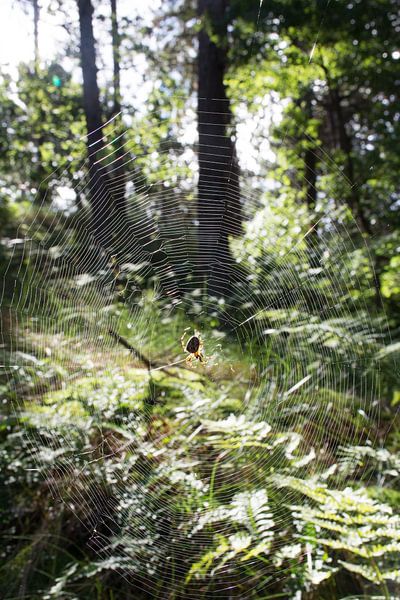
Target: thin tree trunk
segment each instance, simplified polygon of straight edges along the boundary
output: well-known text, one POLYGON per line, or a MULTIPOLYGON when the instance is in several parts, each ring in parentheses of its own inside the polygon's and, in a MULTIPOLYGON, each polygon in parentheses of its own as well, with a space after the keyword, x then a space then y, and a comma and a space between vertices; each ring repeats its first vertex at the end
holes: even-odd
MULTIPOLYGON (((318 161, 315 147, 309 147, 310 140, 307 137, 307 147, 304 154, 304 176, 305 194, 308 211, 310 215, 310 230, 307 236, 306 241, 308 248, 308 255, 311 267, 315 267, 319 266, 318 251, 318 246, 319 242, 317 226, 315 222, 316 216, 315 212, 317 200, 317 167, 318 161)), ((310 90, 306 96, 305 100, 306 104, 306 113, 309 120, 313 119, 312 94, 310 90)))
POLYGON ((346 130, 346 122, 343 111, 339 89, 333 84, 327 67, 326 67, 322 61, 321 66, 325 74, 328 86, 328 91, 330 102, 330 106, 328 106, 328 111, 332 127, 332 133, 335 134, 335 122, 338 132, 338 140, 339 146, 345 156, 345 173, 350 185, 350 190, 347 199, 347 203, 358 223, 363 232, 371 235, 372 231, 369 223, 364 213, 356 184, 354 166, 352 154, 353 149, 351 139, 346 130))
MULTIPOLYGON (((352 144, 351 139, 347 132, 342 108, 340 95, 338 89, 332 89, 331 96, 334 110, 337 118, 340 147, 345 156, 345 172, 351 186, 348 198, 348 204, 359 225, 362 232, 370 237, 373 233, 371 226, 364 213, 355 179, 354 165, 352 155, 352 144)), ((381 262, 371 246, 369 249, 372 265, 372 275, 375 292, 375 302, 378 310, 382 308, 381 287, 381 262)))
POLYGON ((315 211, 317 198, 317 190, 316 186, 317 180, 317 174, 316 170, 317 166, 317 157, 314 148, 307 148, 304 157, 304 164, 306 195, 306 201, 310 218, 310 228, 306 240, 308 251, 308 256, 311 267, 315 268, 319 266, 318 248, 319 242, 315 211))
POLYGON ((100 158, 100 151, 103 144, 103 136, 102 121, 97 74, 94 37, 92 20, 93 14, 93 8, 90 0, 77 0, 79 12, 81 65, 83 78, 83 94, 84 106, 87 128, 87 147, 89 166, 89 188, 92 217, 92 230, 95 240, 100 246, 110 248, 112 243, 113 203, 107 183, 107 176, 105 172, 105 166, 97 162, 100 158))
MULTIPOLYGON (((42 160, 41 148, 45 141, 41 125, 45 118, 44 111, 40 102, 38 102, 39 121, 38 122, 38 131, 31 137, 34 141, 37 155, 37 166, 36 170, 37 182, 37 195, 35 199, 35 202, 40 205, 51 202, 51 194, 46 177, 47 173, 42 160)), ((39 29, 40 11, 39 0, 32 0, 33 10, 33 27, 34 49, 34 61, 33 68, 35 77, 39 78, 40 61, 39 46, 39 29)))
POLYGON ((314 148, 306 148, 304 159, 305 173, 306 199, 308 207, 311 212, 315 211, 317 196, 317 190, 316 185, 317 175, 316 171, 317 161, 317 157, 314 148))
POLYGON ((120 76, 120 38, 118 26, 117 11, 117 0, 111 0, 111 14, 113 58, 113 99, 114 103, 113 110, 114 114, 120 113, 121 108, 120 76))
MULTIPOLYGON (((117 160, 112 171, 115 206, 117 217, 121 214, 127 216, 127 208, 125 198, 126 187, 124 147, 124 138, 117 135, 115 145, 115 157, 117 160)), ((120 37, 118 25, 117 8, 117 0, 110 0, 111 8, 111 27, 112 39, 113 61, 113 116, 118 115, 121 111, 120 67, 121 54, 120 49, 120 37)), ((119 123, 121 116, 117 117, 119 123)))
POLYGON ((232 263, 229 247, 229 235, 238 235, 241 231, 242 220, 239 183, 239 172, 234 142, 229 131, 232 119, 232 114, 224 83, 224 76, 227 62, 226 43, 226 20, 227 0, 198 0, 198 13, 203 19, 203 26, 199 34, 198 67, 198 121, 199 143, 198 157, 199 161, 198 204, 199 238, 198 262, 201 275, 209 279, 209 285, 214 286, 217 293, 223 292, 226 285, 229 267, 232 263), (209 32, 211 26, 214 34, 219 37, 218 45, 210 39, 209 32), (217 282, 222 277, 223 281, 217 282))
POLYGON ((34 28, 34 66, 35 74, 38 75, 39 65, 39 13, 40 9, 39 5, 38 0, 33 0, 33 6, 34 28))
MULTIPOLYGON (((317 198, 317 190, 316 186, 317 178, 317 158, 316 149, 308 145, 309 140, 307 137, 307 147, 304 156, 304 172, 305 182, 306 200, 308 208, 311 214, 315 211, 317 198)), ((313 97, 311 89, 306 93, 305 102, 306 106, 305 109, 308 120, 312 120, 314 116, 312 102, 313 97)))
POLYGON ((340 148, 345 156, 345 173, 350 185, 349 193, 347 198, 349 206, 358 222, 361 230, 369 235, 373 234, 371 228, 362 208, 358 190, 355 179, 355 174, 352 153, 352 144, 351 139, 346 130, 346 125, 343 113, 339 91, 336 89, 332 89, 331 94, 333 105, 337 120, 340 148))

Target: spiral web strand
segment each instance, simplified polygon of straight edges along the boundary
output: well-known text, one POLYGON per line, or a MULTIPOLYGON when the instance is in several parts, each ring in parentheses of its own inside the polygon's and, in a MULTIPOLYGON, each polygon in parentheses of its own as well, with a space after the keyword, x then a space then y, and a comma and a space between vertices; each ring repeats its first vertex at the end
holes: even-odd
MULTIPOLYGON (((236 193, 229 173, 225 173, 221 195, 216 197, 216 178, 221 175, 216 156, 210 150, 207 187, 210 199, 207 216, 217 233, 207 248, 199 245, 195 198, 178 181, 161 179, 149 185, 135 165, 143 157, 130 153, 128 131, 122 135, 114 120, 108 124, 98 166, 104 177, 98 200, 100 204, 126 196, 130 214, 114 214, 103 228, 114 228, 116 248, 103 248, 84 220, 70 228, 60 228, 60 211, 50 206, 45 213, 39 208, 27 231, 9 243, 13 247, 10 263, 17 261, 23 274, 8 304, 9 335, 1 341, 9 348, 3 368, 20 397, 14 408, 34 425, 42 409, 51 406, 51 393, 59 394, 60 400, 49 413, 47 432, 41 425, 39 435, 25 434, 36 464, 31 470, 50 483, 54 497, 75 513, 88 531, 90 547, 99 554, 98 568, 109 568, 155 597, 164 597, 152 578, 162 563, 169 592, 173 598, 175 582, 186 571, 185 554, 191 542, 205 547, 211 542, 207 523, 214 523, 213 534, 229 537, 231 530, 224 520, 228 511, 233 522, 250 520, 242 505, 250 506, 255 520, 247 525, 261 530, 265 544, 274 544, 276 554, 283 547, 278 532, 285 529, 288 517, 286 507, 298 502, 297 492, 288 487, 281 491, 281 506, 272 513, 257 473, 294 472, 295 467, 306 479, 329 470, 330 456, 340 452, 341 431, 345 431, 347 443, 364 445, 376 442, 368 424, 379 421, 378 408, 379 389, 378 366, 371 370, 366 340, 375 340, 386 333, 372 326, 365 300, 354 299, 351 288, 363 287, 349 270, 349 257, 355 246, 344 220, 331 221, 328 206, 316 224, 299 227, 297 242, 277 255, 257 260, 247 246, 231 238, 231 250, 236 266, 234 277, 223 242, 224 226, 240 227, 239 216, 227 210, 227 202, 236 193), (204 335, 204 350, 209 362, 187 369, 180 339, 186 328, 204 335), (166 381, 177 397, 168 414, 179 422, 180 433, 189 443, 184 452, 175 441, 159 408, 164 399, 154 391, 166 381), (182 487, 205 497, 196 513, 178 506, 182 487), (229 460, 233 454, 245 464, 253 448, 252 465, 233 471, 229 460), (349 426, 349 413, 357 414, 365 423, 362 434, 349 426), (84 404, 80 391, 83 379, 93 381, 84 404), (208 279, 199 270, 196 254, 207 259, 208 279), (354 324, 352 332, 342 326, 350 305, 354 324), (31 390, 27 374, 32 368, 41 383, 31 390), (45 370, 48 355, 57 360, 59 371, 45 370), (236 491, 247 477, 250 498, 236 491), (206 431, 209 435, 208 458, 200 440, 206 431), (108 376, 105 397, 97 392, 104 376, 108 376), (249 286, 257 277, 259 294, 249 294, 249 286), (28 411, 24 398, 31 397, 36 409, 28 411), (147 367, 138 358, 138 352, 149 359, 147 367), (127 340, 133 350, 122 346, 117 339, 127 340), (287 441, 289 450, 282 451, 282 441, 287 441), (126 172, 118 174, 121 160, 126 172), (300 431, 306 431, 306 440, 301 441, 300 431), (324 453, 314 452, 323 445, 324 453), (308 267, 312 254, 314 267, 308 267)), ((257 220, 267 208, 261 176, 247 174, 239 176, 244 236, 252 227, 255 235, 278 242, 285 230, 264 218, 260 227, 257 220)), ((210 597, 229 597, 247 578, 231 580, 227 562, 219 567, 219 586, 210 597)), ((168 138, 161 145, 157 158, 159 167, 171 160, 168 138)), ((77 179, 75 194, 88 198, 89 180, 77 179)), ((88 170, 88 158, 67 167, 78 175, 88 170)), ((194 188, 197 174, 191 161, 189 181, 194 188)), ((190 581, 184 597, 198 597, 190 581)), ((276 578, 285 576, 285 568, 276 567, 276 578)), ((200 117, 207 124, 208 113, 200 117)))

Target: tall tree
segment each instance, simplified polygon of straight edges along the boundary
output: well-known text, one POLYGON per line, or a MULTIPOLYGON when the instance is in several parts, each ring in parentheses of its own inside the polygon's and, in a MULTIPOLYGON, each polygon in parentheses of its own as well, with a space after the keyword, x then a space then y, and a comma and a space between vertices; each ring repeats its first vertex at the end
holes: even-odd
POLYGON ((117 0, 110 0, 111 18, 112 51, 113 61, 113 105, 112 114, 118 119, 117 126, 120 124, 121 134, 116 136, 115 145, 115 152, 116 162, 112 171, 112 176, 114 181, 113 190, 114 188, 115 208, 117 213, 126 215, 127 209, 125 198, 126 181, 125 178, 125 156, 124 139, 122 136, 123 127, 121 121, 121 116, 117 116, 121 111, 121 87, 120 83, 121 39, 118 23, 117 6, 117 0))
MULTIPOLYGON (((45 180, 46 176, 46 171, 43 165, 42 147, 44 146, 45 141, 41 125, 38 131, 33 130, 31 138, 34 142, 36 158, 35 156, 37 178, 35 183, 37 183, 37 192, 34 201, 40 204, 51 199, 51 195, 48 184, 45 180)), ((39 39, 39 32, 40 10, 39 0, 31 0, 31 6, 33 10, 33 39, 34 43, 33 52, 33 67, 32 71, 36 81, 41 77, 40 68, 39 39)), ((47 119, 39 97, 36 100, 39 116, 39 123, 41 124, 47 119)), ((28 6, 21 0, 19 1, 24 12, 28 6)), ((37 88, 36 92, 40 91, 37 88)), ((28 11, 31 12, 29 7, 28 11)))
POLYGON ((84 109, 87 127, 87 147, 89 166, 89 188, 92 217, 92 232, 96 241, 100 246, 110 248, 112 240, 113 204, 107 181, 107 175, 104 167, 98 162, 101 158, 100 151, 103 144, 103 126, 97 75, 95 44, 93 29, 93 8, 91 0, 77 0, 79 13, 80 39, 80 51, 83 80, 83 91, 84 109))
MULTIPOLYGON (((41 128, 39 135, 35 135, 34 137, 38 158, 38 179, 39 177, 38 193, 36 199, 37 202, 41 203, 47 199, 48 201, 50 195, 48 185, 45 181, 45 170, 42 164, 42 155, 41 148, 45 141, 42 132, 41 128)), ((39 54, 39 27, 40 9, 38 0, 33 0, 33 15, 34 37, 34 74, 37 79, 39 76, 40 63, 39 54)), ((40 121, 44 120, 44 114, 42 104, 38 102, 40 117, 40 121)))
POLYGON ((121 54, 120 49, 120 35, 118 26, 117 7, 117 0, 110 0, 111 12, 111 30, 112 38, 113 60, 113 111, 116 115, 121 109, 121 101, 120 78, 120 58, 121 54))
POLYGON ((240 234, 242 221, 239 182, 239 172, 235 146, 231 130, 232 120, 232 113, 224 82, 224 77, 227 66, 227 18, 228 0, 198 0, 198 13, 202 21, 202 25, 198 39, 198 106, 197 110, 199 141, 198 157, 199 161, 198 205, 199 237, 199 267, 201 275, 208 279, 210 292, 223 293, 226 288, 227 269, 231 263, 229 247, 229 236, 240 234))
POLYGON ((39 66, 39 13, 40 9, 38 0, 33 0, 34 25, 34 56, 35 74, 39 73, 38 72, 39 66))

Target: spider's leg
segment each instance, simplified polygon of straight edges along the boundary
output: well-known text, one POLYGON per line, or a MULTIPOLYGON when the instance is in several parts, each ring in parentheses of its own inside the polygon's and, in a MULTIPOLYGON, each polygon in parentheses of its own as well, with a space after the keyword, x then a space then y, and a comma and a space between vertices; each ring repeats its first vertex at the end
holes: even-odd
POLYGON ((187 334, 186 331, 185 331, 181 337, 181 339, 180 339, 183 350, 187 351, 186 350, 186 348, 185 339, 187 334))

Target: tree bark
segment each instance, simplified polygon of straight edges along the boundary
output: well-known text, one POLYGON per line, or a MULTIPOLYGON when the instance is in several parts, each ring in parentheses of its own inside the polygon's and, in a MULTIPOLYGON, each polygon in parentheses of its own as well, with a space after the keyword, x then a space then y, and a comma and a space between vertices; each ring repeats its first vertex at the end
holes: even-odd
POLYGON ((317 174, 316 170, 317 166, 317 157, 314 148, 307 148, 304 157, 304 164, 306 195, 306 201, 310 218, 310 228, 306 240, 310 265, 314 268, 319 267, 318 246, 318 241, 319 243, 315 212, 317 196, 317 190, 316 186, 317 180, 317 174))
MULTIPOLYGON (((310 141, 307 137, 307 147, 304 153, 304 166, 305 196, 310 218, 310 230, 306 239, 309 260, 312 267, 319 267, 318 247, 319 243, 317 226, 315 221, 316 217, 315 212, 317 200, 317 168, 318 160, 315 148, 309 146, 310 141)), ((313 96, 310 90, 305 97, 305 111, 309 120, 313 119, 313 109, 312 102, 313 96)))
POLYGON ((121 107, 120 77, 120 38, 118 26, 117 11, 117 0, 111 0, 111 24, 112 36, 113 58, 113 97, 114 103, 113 110, 114 114, 120 113, 121 107))
POLYGON ((107 184, 107 176, 105 170, 105 166, 97 162, 100 158, 100 151, 103 144, 103 127, 98 87, 94 36, 93 31, 93 7, 90 0, 77 0, 79 13, 81 66, 83 78, 83 99, 87 130, 87 147, 89 166, 89 191, 90 195, 92 232, 95 240, 101 247, 110 248, 112 243, 113 204, 109 188, 107 184))
MULTIPOLYGON (((43 108, 39 100, 37 100, 39 118, 38 121, 38 128, 32 136, 35 146, 37 159, 35 176, 37 183, 37 194, 34 202, 41 206, 44 203, 50 204, 51 200, 51 190, 48 184, 46 169, 43 162, 41 148, 45 141, 43 130, 41 125, 44 121, 46 116, 43 108)), ((40 74, 39 33, 40 11, 39 0, 32 0, 33 10, 33 28, 34 50, 33 73, 38 80, 40 74)))
MULTIPOLYGON (((345 156, 345 173, 351 186, 348 197, 348 204, 359 225, 361 231, 368 236, 372 236, 373 232, 372 228, 364 212, 355 179, 354 165, 352 154, 353 151, 351 139, 347 132, 345 119, 343 113, 340 94, 338 89, 334 88, 331 93, 333 107, 337 119, 340 148, 345 156)), ((382 308, 381 287, 381 262, 374 251, 370 246, 369 251, 372 265, 372 275, 375 294, 375 302, 378 310, 382 308)))
POLYGON ((340 148, 344 154, 345 158, 345 173, 350 185, 349 193, 347 198, 349 207, 359 224, 361 231, 369 235, 373 234, 371 228, 362 208, 355 177, 354 164, 352 154, 353 149, 351 139, 346 130, 346 124, 343 112, 340 95, 338 90, 335 87, 331 92, 331 96, 334 110, 337 118, 338 130, 340 148))
MULTIPOLYGON (((127 218, 127 209, 125 197, 126 187, 124 145, 124 138, 117 135, 115 145, 114 143, 116 161, 112 171, 115 207, 117 216, 122 214, 127 218)), ((120 49, 120 35, 118 26, 117 7, 117 0, 110 0, 111 8, 111 24, 113 59, 113 116, 117 116, 121 111, 120 67, 121 54, 120 49)), ((121 117, 119 115, 117 123, 120 123, 121 117)))
POLYGON ((34 29, 34 64, 35 74, 38 75, 39 65, 39 13, 40 9, 39 5, 38 0, 33 0, 33 7, 34 29))
POLYGON ((235 146, 230 129, 232 118, 231 108, 224 83, 224 76, 227 64, 226 39, 227 32, 226 15, 228 0, 198 0, 198 14, 204 20, 198 39, 199 43, 198 56, 198 106, 197 110, 199 141, 198 157, 199 161, 198 201, 197 208, 199 227, 198 241, 199 245, 198 263, 201 276, 208 279, 209 291, 223 293, 226 287, 228 271, 232 263, 229 247, 229 235, 240 235, 242 222, 239 182, 239 171, 235 146))
POLYGON ((317 157, 314 149, 310 148, 306 148, 304 159, 305 171, 306 199, 308 207, 310 211, 314 211, 316 206, 317 192, 316 184, 317 176, 316 170, 317 162, 317 157))
MULTIPOLYGON (((316 186, 317 178, 317 174, 316 170, 317 164, 317 157, 316 150, 307 144, 307 147, 304 154, 304 171, 305 183, 306 201, 310 212, 315 211, 317 196, 317 190, 316 186)), ((305 109, 308 120, 312 120, 314 115, 313 113, 312 98, 313 100, 312 92, 308 91, 305 98, 305 109)), ((309 141, 307 137, 307 142, 309 141)))

